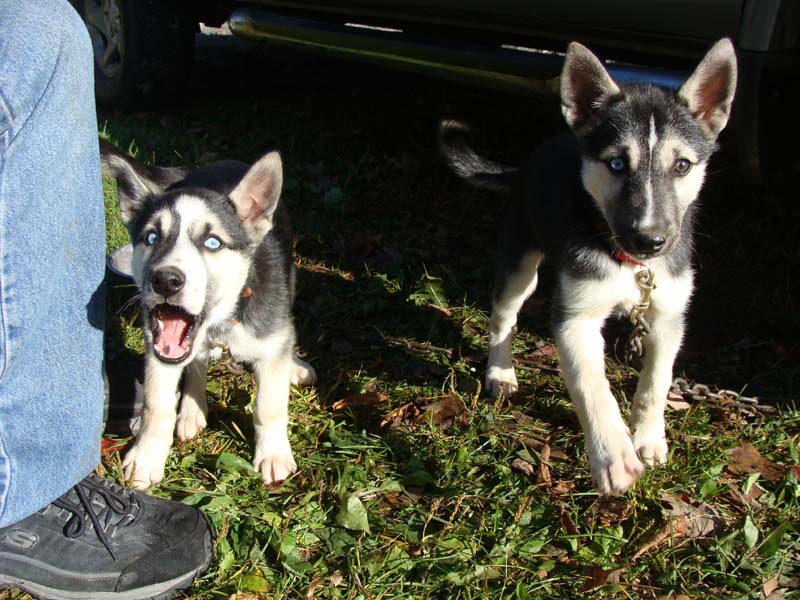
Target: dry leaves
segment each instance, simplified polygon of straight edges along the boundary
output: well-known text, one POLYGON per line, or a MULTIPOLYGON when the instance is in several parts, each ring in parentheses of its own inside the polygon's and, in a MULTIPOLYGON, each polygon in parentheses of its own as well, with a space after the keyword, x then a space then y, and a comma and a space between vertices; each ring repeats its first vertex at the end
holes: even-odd
POLYGON ((565 452, 557 447, 550 446, 548 442, 538 439, 526 434, 522 434, 518 436, 517 440, 525 446, 533 449, 541 453, 546 445, 549 449, 549 458, 552 459, 564 461, 568 461, 569 458, 565 452))
POLYGON ((779 580, 778 576, 774 576, 763 582, 762 588, 762 598, 769 598, 777 589, 779 584, 779 580))
POLYGON ((687 410, 691 408, 691 404, 684 400, 683 395, 670 391, 667 396, 666 406, 674 410, 687 410))
POLYGON ((738 447, 730 450, 726 452, 730 458, 727 467, 728 472, 735 475, 745 475, 757 472, 766 480, 772 482, 780 481, 783 477, 785 468, 782 464, 773 462, 763 457, 759 451, 749 443, 745 442, 738 447))
POLYGON ((384 395, 378 392, 369 392, 365 393, 351 395, 336 401, 331 406, 332 410, 336 411, 348 408, 368 408, 383 404, 387 402, 388 398, 384 395))
POLYGON ((542 360, 547 359, 553 357, 557 355, 557 347, 553 344, 542 344, 536 348, 533 352, 530 353, 525 357, 529 360, 542 360))
POLYGON ((590 508, 590 512, 596 525, 605 528, 611 527, 619 524, 627 520, 631 515, 634 505, 623 497, 613 496, 601 496, 590 508))
POLYGON ((715 508, 706 503, 692 504, 688 497, 678 498, 669 494, 663 494, 660 500, 670 507, 665 511, 668 522, 651 538, 641 546, 630 560, 635 561, 649 551, 671 540, 676 543, 691 539, 696 539, 708 537, 720 530, 724 526, 724 522, 715 508))
POLYGON ((622 576, 624 572, 624 568, 620 567, 608 570, 605 570, 595 564, 592 568, 592 576, 581 588, 581 593, 590 593, 607 584, 620 584, 622 576))
POLYGON ((731 482, 728 482, 728 490, 732 500, 741 506, 751 508, 755 510, 760 510, 764 507, 758 502, 758 498, 765 492, 760 487, 754 484, 749 486, 746 492, 740 490, 737 485, 731 482))
POLYGON ((573 481, 553 480, 550 469, 551 459, 556 458, 562 460, 567 460, 567 456, 562 451, 552 448, 547 441, 541 441, 529 436, 522 436, 519 440, 526 446, 534 448, 539 451, 539 457, 538 466, 523 458, 519 457, 512 461, 511 467, 529 477, 539 486, 545 487, 550 495, 557 499, 573 491, 575 486, 573 481))
POLYGON ((533 478, 536 473, 536 467, 529 462, 521 458, 517 458, 512 461, 511 466, 514 469, 522 473, 528 477, 533 478))
POLYGON ((467 424, 466 408, 462 400, 453 394, 449 394, 442 399, 422 407, 415 403, 408 403, 389 413, 380 423, 380 427, 402 432, 413 431, 423 424, 429 423, 442 428, 448 428, 456 424, 467 424))
POLYGON ((305 599, 308 600, 316 600, 316 590, 322 583, 332 587, 337 587, 341 585, 343 581, 343 576, 337 571, 331 575, 323 577, 319 576, 315 577, 311 582, 306 592, 305 599))

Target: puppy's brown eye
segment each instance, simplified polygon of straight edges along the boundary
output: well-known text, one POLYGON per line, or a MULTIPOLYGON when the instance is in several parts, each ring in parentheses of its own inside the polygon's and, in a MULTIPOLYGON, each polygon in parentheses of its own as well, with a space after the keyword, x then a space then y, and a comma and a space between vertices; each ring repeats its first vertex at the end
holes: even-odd
POLYGON ((676 161, 674 166, 674 170, 677 174, 682 176, 687 174, 691 170, 692 164, 689 160, 685 159, 680 159, 676 161))

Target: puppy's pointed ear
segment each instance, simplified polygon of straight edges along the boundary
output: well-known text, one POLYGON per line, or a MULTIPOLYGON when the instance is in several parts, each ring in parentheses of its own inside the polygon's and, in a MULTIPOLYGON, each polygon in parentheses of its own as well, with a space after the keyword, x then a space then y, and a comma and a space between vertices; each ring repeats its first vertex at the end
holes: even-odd
POLYGON ((595 115, 607 107, 612 98, 620 94, 620 89, 610 76, 602 64, 590 50, 576 42, 571 42, 568 47, 560 79, 560 88, 562 108, 562 112, 569 126, 574 130, 579 130, 595 115))
POLYGON ((279 152, 270 152, 257 161, 248 171, 230 195, 234 203, 240 220, 246 229, 252 240, 259 241, 272 228, 272 217, 278 205, 282 188, 282 162, 279 152))
POLYGON ((133 220, 135 215, 152 195, 161 191, 159 185, 148 177, 145 167, 109 143, 101 139, 100 144, 101 165, 103 174, 116 180, 118 191, 118 200, 121 219, 124 225, 128 226, 133 220))
POLYGON ((678 95, 686 102, 691 113, 710 137, 715 138, 727 124, 736 88, 737 76, 737 60, 732 42, 727 38, 723 38, 712 47, 690 77, 679 90, 678 95))

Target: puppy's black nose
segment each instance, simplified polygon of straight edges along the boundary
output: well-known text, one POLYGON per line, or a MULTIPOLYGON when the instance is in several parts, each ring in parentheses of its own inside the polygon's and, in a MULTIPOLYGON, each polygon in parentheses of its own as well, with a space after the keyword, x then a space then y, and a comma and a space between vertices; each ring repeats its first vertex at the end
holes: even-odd
POLYGON ((666 239, 661 235, 656 233, 638 232, 634 234, 632 241, 637 253, 644 255, 650 255, 655 254, 662 250, 666 243, 666 239))
POLYGON ((185 283, 185 275, 179 270, 172 267, 156 270, 151 277, 151 286, 154 291, 166 298, 171 296, 181 290, 185 283))

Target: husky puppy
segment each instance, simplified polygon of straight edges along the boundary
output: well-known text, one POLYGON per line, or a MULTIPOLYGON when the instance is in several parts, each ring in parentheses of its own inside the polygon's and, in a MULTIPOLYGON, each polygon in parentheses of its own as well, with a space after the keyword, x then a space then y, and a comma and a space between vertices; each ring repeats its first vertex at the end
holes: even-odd
POLYGON ((566 385, 584 431, 594 485, 602 494, 621 493, 634 485, 647 465, 663 464, 667 458, 664 412, 674 361, 684 334, 685 317, 693 285, 692 236, 697 197, 718 135, 727 123, 736 86, 736 58, 732 42, 722 38, 711 49, 677 93, 650 85, 618 85, 590 50, 577 43, 569 44, 560 80, 562 112, 571 130, 545 142, 519 170, 494 163, 477 156, 465 143, 466 126, 452 121, 443 121, 439 137, 448 163, 457 174, 480 186, 511 191, 512 197, 501 235, 492 313, 489 325, 489 353, 486 385, 491 395, 518 391, 511 355, 511 338, 518 311, 537 286, 537 270, 545 259, 558 270, 552 324, 566 385), (653 272, 656 286, 645 314, 652 330, 643 340, 644 358, 628 428, 624 421, 605 374, 603 324, 612 314, 629 314, 642 297, 635 276, 646 267, 653 272))
POLYGON ((286 479, 296 468, 287 433, 290 384, 312 384, 316 377, 312 367, 295 356, 295 332, 291 311, 294 292, 294 269, 291 252, 291 231, 288 213, 280 199, 282 184, 282 161, 277 151, 265 155, 252 166, 234 161, 220 161, 193 171, 145 166, 101 140, 101 156, 104 173, 117 180, 120 213, 133 241, 133 276, 141 291, 145 342, 144 411, 140 433, 123 461, 125 475, 139 489, 161 481, 175 429, 180 440, 189 440, 206 426, 207 407, 205 393, 208 356, 213 345, 226 345, 235 360, 251 363, 257 383, 257 394, 253 413, 255 429, 255 466, 268 486, 286 479), (176 415, 176 391, 183 373, 185 379, 180 409, 176 415))

